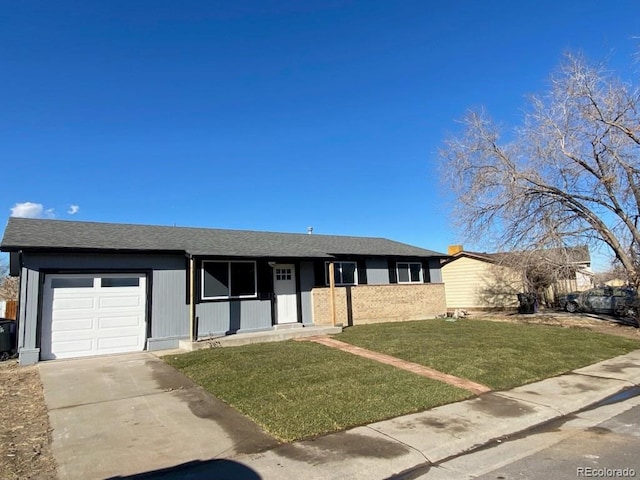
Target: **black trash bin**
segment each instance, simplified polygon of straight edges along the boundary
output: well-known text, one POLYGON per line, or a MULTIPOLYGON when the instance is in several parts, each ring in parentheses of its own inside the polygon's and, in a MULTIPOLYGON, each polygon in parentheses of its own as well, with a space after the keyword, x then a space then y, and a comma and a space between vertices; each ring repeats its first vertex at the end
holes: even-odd
POLYGON ((5 360, 8 356, 12 354, 14 348, 15 328, 15 322, 10 320, 2 320, 0 323, 0 357, 5 360))
POLYGON ((522 314, 531 314, 535 313, 536 308, 537 296, 533 293, 520 293, 517 295, 519 303, 519 307, 518 311, 522 314))

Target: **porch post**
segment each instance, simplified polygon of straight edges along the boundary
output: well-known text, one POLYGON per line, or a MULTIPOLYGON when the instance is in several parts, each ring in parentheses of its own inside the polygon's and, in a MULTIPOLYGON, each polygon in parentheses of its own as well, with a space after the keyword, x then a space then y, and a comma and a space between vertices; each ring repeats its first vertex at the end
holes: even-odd
POLYGON ((336 310, 335 287, 335 274, 334 276, 335 268, 334 263, 332 260, 329 264, 329 281, 331 301, 331 314, 332 326, 336 326, 336 310))

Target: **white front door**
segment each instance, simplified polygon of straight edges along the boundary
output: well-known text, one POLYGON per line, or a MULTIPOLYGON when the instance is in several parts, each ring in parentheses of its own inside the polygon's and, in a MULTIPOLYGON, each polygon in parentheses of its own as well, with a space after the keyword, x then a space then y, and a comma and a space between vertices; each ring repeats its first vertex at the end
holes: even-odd
POLYGON ((276 324, 296 323, 298 320, 296 286, 295 267, 293 264, 277 264, 273 266, 274 278, 274 291, 276 298, 276 324))

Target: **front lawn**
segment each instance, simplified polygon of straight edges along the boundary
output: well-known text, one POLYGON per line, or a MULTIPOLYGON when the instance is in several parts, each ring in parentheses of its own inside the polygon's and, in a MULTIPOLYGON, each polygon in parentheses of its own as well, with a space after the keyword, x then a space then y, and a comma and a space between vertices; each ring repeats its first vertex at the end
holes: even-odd
MULTIPOLYGON (((314 343, 289 341, 203 350, 164 358, 167 362, 182 371, 213 394, 246 415, 280 440, 292 441, 423 410, 471 397, 469 392, 370 360, 314 343)), ((427 320, 351 327, 334 338, 417 363, 500 390, 550 377, 640 348, 640 341, 601 334, 581 329, 472 320, 427 320)))
POLYGON ((578 328, 563 328, 555 326, 527 325, 465 319, 453 321, 437 319, 431 320, 356 326, 349 328, 334 337, 339 340, 424 365, 449 374, 472 380, 498 390, 506 389, 550 377, 640 348, 640 341, 597 333, 578 328))
POLYGON ((472 396, 469 392, 370 360, 309 342, 288 341, 244 346, 202 350, 181 355, 164 357, 166 361, 183 372, 211 393, 246 415, 264 428, 267 432, 283 441, 291 441, 428 409, 440 405, 457 401, 472 396))

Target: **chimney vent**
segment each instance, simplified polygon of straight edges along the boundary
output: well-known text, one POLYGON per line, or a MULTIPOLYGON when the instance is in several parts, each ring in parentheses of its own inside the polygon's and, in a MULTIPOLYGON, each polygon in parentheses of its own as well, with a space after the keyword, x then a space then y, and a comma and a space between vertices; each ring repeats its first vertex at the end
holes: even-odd
POLYGON ((459 245, 449 245, 448 248, 448 255, 454 255, 458 253, 463 251, 463 245, 457 244, 459 245))

